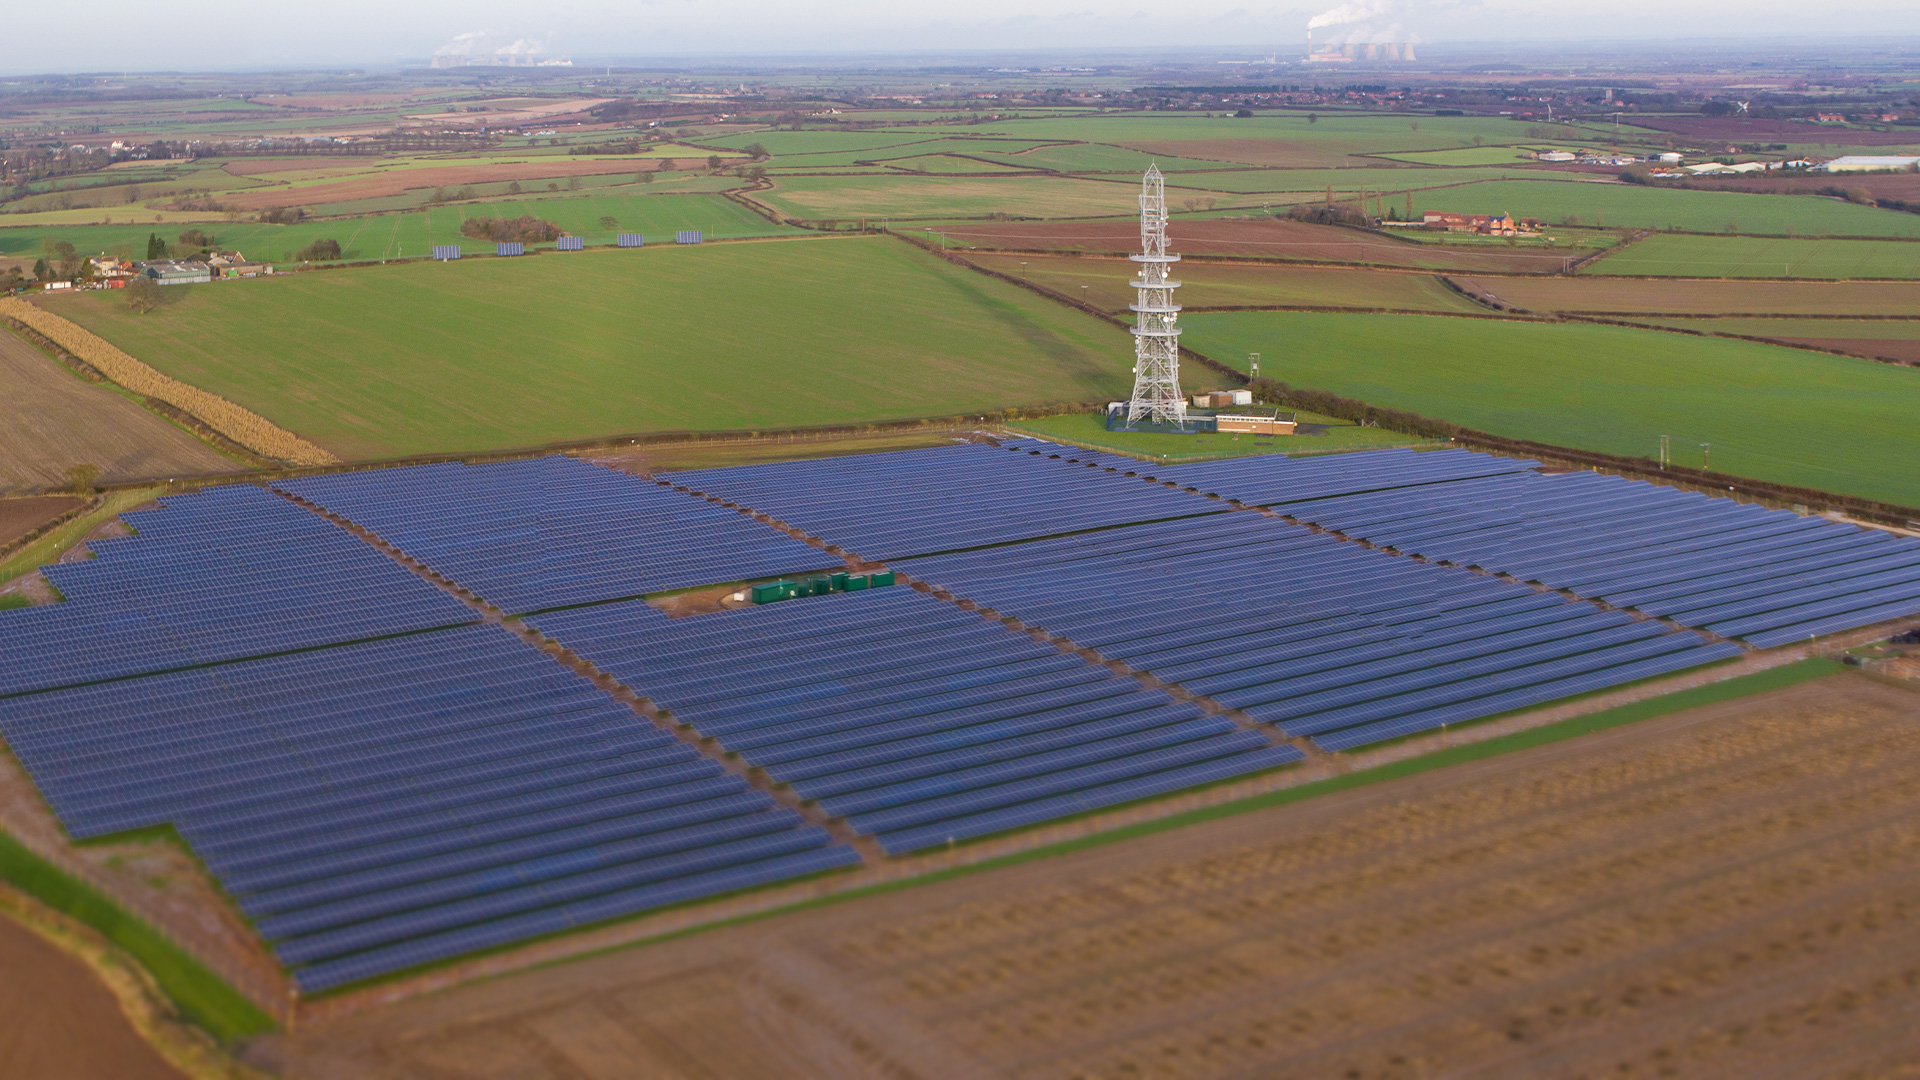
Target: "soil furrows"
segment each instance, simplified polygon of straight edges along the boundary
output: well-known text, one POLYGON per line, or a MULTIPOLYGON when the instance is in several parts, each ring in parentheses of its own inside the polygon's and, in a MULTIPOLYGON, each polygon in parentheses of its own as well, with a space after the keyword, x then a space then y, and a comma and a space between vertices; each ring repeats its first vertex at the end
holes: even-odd
MULTIPOLYGON (((1436 881, 1453 865, 1466 860, 1486 861, 1504 848, 1516 854, 1550 849, 1561 838, 1549 832, 1537 832, 1517 840, 1443 851, 1432 860, 1433 865, 1403 864, 1370 880, 1345 878, 1337 882, 1317 881, 1304 888, 1286 888, 1228 898, 1197 897, 1193 905, 1226 926, 1254 926, 1249 936, 1265 933, 1259 913, 1287 909, 1291 926, 1314 926, 1311 936, 1297 933, 1290 938, 1290 954, 1308 971, 1330 962, 1347 963, 1355 954, 1406 939, 1411 945, 1443 933, 1472 938, 1484 932, 1489 911, 1481 898, 1472 895, 1462 898, 1434 891, 1436 881), (1433 911, 1417 925, 1370 926, 1339 918, 1338 906, 1350 887, 1364 888, 1388 902, 1428 903, 1433 911), (1327 912, 1307 911, 1317 903, 1327 912), (1224 906, 1212 901, 1228 899, 1224 906)), ((1504 871, 1511 883, 1505 891, 1502 918, 1524 917, 1529 911, 1599 888, 1628 871, 1644 873, 1658 869, 1653 854, 1634 853, 1631 865, 1572 866, 1555 880, 1552 854, 1546 858, 1547 867, 1512 866, 1504 871), (1529 870, 1546 876, 1530 881, 1529 870)), ((1699 839, 1687 837, 1666 846, 1673 866, 1702 855, 1699 839)), ((1020 972, 1023 989, 1045 981, 1045 970, 1020 972)), ((1714 837, 1721 845, 1752 839, 1736 835, 1714 837)), ((1608 833, 1608 826, 1597 826, 1588 832, 1608 833)), ((1164 916, 1157 911, 1145 917, 1152 921, 1164 916)))
POLYGON ((774 784, 765 773, 726 753, 715 740, 703 737, 690 727, 673 722, 643 696, 556 641, 516 619, 507 621, 501 612, 471 590, 429 568, 367 528, 297 496, 275 491, 277 495, 341 528, 478 612, 485 621, 500 625, 596 685, 651 724, 667 732, 802 817, 807 822, 825 829, 834 839, 854 848, 868 866, 885 857, 875 841, 855 833, 850 827, 803 800, 787 786, 774 784))
POLYGON ((1654 795, 1656 787, 1713 782, 1711 776, 1726 765, 1758 753, 1792 753, 1817 746, 1821 736, 1809 732, 1786 741, 1737 728, 1705 732, 1694 754, 1639 754, 1616 761, 1534 777, 1501 789, 1411 802, 1385 802, 1342 817, 1342 826, 1210 857, 1165 870, 1154 870, 1089 887, 1063 887, 1038 903, 1032 896, 978 902, 961 908, 893 922, 878 939, 847 933, 833 943, 849 961, 872 967, 925 966, 1038 934, 1057 941, 1056 921, 1069 915, 1078 923, 1162 905, 1187 905, 1202 897, 1223 908, 1222 917, 1239 918, 1278 902, 1304 902, 1304 884, 1274 895, 1239 892, 1284 872, 1294 879, 1311 872, 1350 882, 1447 838, 1470 834, 1487 837, 1490 829, 1505 827, 1509 832, 1527 828, 1531 809, 1546 806, 1584 818, 1599 814, 1601 802, 1637 801, 1654 795), (1393 838, 1384 851, 1382 837, 1393 838))
MULTIPOLYGON (((1427 986, 1460 986, 1464 992, 1486 993, 1473 971, 1515 971, 1536 956, 1602 954, 1653 929, 1686 934, 1699 930, 1697 912, 1722 913, 1714 897, 1746 894, 1733 890, 1745 852, 1834 842, 1822 823, 1853 821, 1876 810, 1895 818, 1917 795, 1916 785, 1900 774, 1915 762, 1916 738, 1846 741, 1847 751, 1785 774, 1773 766, 1768 747, 1755 747, 1743 782, 1701 786, 1676 777, 1667 798, 1650 800, 1639 822, 1624 808, 1574 829, 1535 831, 1530 844, 1473 842, 1437 852, 1419 874, 1398 874, 1399 889, 1345 877, 1333 888, 1295 885, 1213 910, 1142 912, 1143 927, 1082 928, 1077 935, 1050 934, 1044 947, 1018 940, 992 947, 971 942, 958 971, 943 971, 940 963, 913 962, 912 996, 943 1013, 961 1007, 973 988, 1016 985, 1027 991, 956 1023, 977 1038, 1038 1048, 1114 1034, 1116 1024, 1134 1033, 1157 1018, 1180 1030, 1193 1022, 1179 1015, 1208 995, 1238 1003, 1253 984, 1292 972, 1315 1002, 1326 1002, 1335 986, 1312 987, 1310 973, 1336 961, 1342 980, 1363 990, 1350 1007, 1333 1004, 1303 1012, 1317 1032, 1342 1014, 1357 1021, 1377 1013, 1377 983, 1385 971, 1406 968, 1410 953, 1457 948, 1456 941, 1483 939, 1517 917, 1549 926, 1578 918, 1583 928, 1573 939, 1509 954, 1494 948, 1488 958, 1447 961, 1420 975, 1427 986), (1382 919, 1300 910, 1301 892, 1320 893, 1326 908, 1363 891, 1380 905, 1429 909, 1382 919), (1637 911, 1626 923, 1595 930, 1596 908, 1632 907, 1647 877, 1664 878, 1662 894, 1680 888, 1686 895, 1668 898, 1667 910, 1637 911), (1533 869, 1498 866, 1517 854, 1532 855, 1560 838, 1585 839, 1568 858, 1533 869), (1102 942, 1125 949, 1135 973, 1087 980, 1086 963, 1097 963, 1102 942), (1045 987, 1049 965, 1080 966, 1078 983, 1097 989, 1076 995, 1045 987), (1257 948, 1261 962, 1247 965, 1248 941, 1280 937, 1300 925, 1315 925, 1313 940, 1257 948), (1712 870, 1720 885, 1681 888, 1718 849, 1736 865, 1712 870), (1170 962, 1133 951, 1179 936, 1188 947, 1170 962), (1608 848, 1649 834, 1664 840, 1647 850, 1608 848), (1765 815, 1766 806, 1779 800, 1798 801, 1805 810, 1765 815), (1888 759, 1889 765, 1862 776, 1850 761, 1888 759), (1233 946, 1235 959, 1193 954, 1216 944, 1233 946), (1492 896, 1476 883, 1491 878, 1511 883, 1492 896), (1386 949, 1394 955, 1365 964, 1363 954, 1386 949), (1841 778, 1848 781, 1843 794, 1821 799, 1841 778), (1269 925, 1241 929, 1260 911, 1269 925), (1164 922, 1179 928, 1162 934, 1151 927, 1164 922), (1035 1009, 1035 998, 1061 1002, 1035 1009)), ((1230 1024, 1209 1036, 1230 1044, 1241 1038, 1230 1024)), ((1409 1001, 1422 997, 1419 982, 1403 992, 1409 1001)), ((1538 806, 1539 810, 1565 814, 1566 807, 1538 806)), ((1273 872, 1286 872, 1285 860, 1274 860, 1273 872)))

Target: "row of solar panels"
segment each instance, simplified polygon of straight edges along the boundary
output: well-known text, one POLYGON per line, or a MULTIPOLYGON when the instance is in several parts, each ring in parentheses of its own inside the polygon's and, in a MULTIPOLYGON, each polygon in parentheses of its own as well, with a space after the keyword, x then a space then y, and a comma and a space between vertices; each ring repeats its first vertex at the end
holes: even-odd
POLYGON ((32 695, 0 702, 0 730, 73 836, 84 837, 172 822, 309 992, 662 904, 855 863, 857 854, 498 626, 476 626, 32 695))
POLYGON ((996 550, 901 561, 898 568, 1000 612, 1049 630, 1300 736, 1310 736, 1327 748, 1346 748, 1414 731, 1508 710, 1505 692, 1613 669, 1619 683, 1645 677, 1649 663, 1676 669, 1737 655, 1738 648, 1486 576, 1394 557, 1261 515, 1241 513, 1187 522, 1131 527, 996 550), (1486 698, 1484 711, 1462 715, 1456 706, 1486 698))
POLYGON ((0 614, 0 697, 477 621, 477 614, 342 530, 258 487, 239 485, 166 499, 164 507, 125 515, 138 535, 92 542, 97 558, 48 566, 42 571, 66 602, 0 614))
POLYGON ((897 854, 1299 760, 1299 752, 1057 649, 925 595, 902 589, 836 595, 691 619, 672 619, 643 604, 610 605, 538 616, 535 626, 746 760, 897 854))
POLYGON ((962 444, 921 450, 667 474, 661 479, 762 512, 874 561, 987 545, 1140 521, 1224 512, 1223 504, 1112 472, 1051 460, 1036 461, 989 445, 962 444))
POLYGON ((1618 477, 1587 473, 1552 475, 1525 472, 1420 490, 1361 495, 1289 504, 1288 515, 1385 546, 1441 561, 1485 568, 1768 647, 1920 613, 1920 540, 1618 477))
POLYGON ((734 511, 633 476, 558 455, 537 460, 470 466, 456 463, 354 473, 277 482, 276 489, 317 504, 356 523, 508 612, 520 613, 642 595, 679 588, 809 572, 837 564, 835 558, 734 511))

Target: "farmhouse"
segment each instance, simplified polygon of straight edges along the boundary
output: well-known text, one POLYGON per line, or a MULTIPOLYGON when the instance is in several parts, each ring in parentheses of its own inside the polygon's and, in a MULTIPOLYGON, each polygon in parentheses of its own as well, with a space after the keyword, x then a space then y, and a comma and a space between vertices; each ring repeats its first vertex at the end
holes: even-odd
POLYGON ((1513 236, 1537 233, 1542 225, 1538 219, 1514 219, 1509 212, 1496 215, 1479 215, 1432 211, 1423 213, 1421 224, 1425 227, 1451 232, 1472 233, 1482 235, 1513 236))
POLYGON ((220 278, 250 278, 274 273, 273 268, 270 264, 249 261, 239 251, 216 253, 207 260, 211 275, 220 278))

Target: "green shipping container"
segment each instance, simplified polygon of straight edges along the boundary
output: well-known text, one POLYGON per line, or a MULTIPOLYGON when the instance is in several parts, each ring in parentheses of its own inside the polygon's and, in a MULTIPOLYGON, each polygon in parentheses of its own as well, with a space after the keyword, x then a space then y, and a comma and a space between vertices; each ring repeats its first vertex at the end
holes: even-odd
POLYGON ((750 592, 750 598, 754 604, 764 604, 786 599, 794 595, 794 582, 770 582, 752 585, 750 592))
POLYGON ((869 586, 869 579, 867 575, 851 575, 843 588, 847 591, 858 591, 867 589, 869 586))
POLYGON ((871 574, 871 583, 874 588, 894 585, 895 581, 895 573, 891 571, 883 571, 871 574))
POLYGON ((830 578, 823 577, 812 579, 809 583, 811 595, 818 596, 829 595, 833 590, 832 583, 830 578))
POLYGON ((847 587, 847 583, 850 577, 849 572, 834 572, 829 577, 832 588, 837 591, 844 591, 847 587))

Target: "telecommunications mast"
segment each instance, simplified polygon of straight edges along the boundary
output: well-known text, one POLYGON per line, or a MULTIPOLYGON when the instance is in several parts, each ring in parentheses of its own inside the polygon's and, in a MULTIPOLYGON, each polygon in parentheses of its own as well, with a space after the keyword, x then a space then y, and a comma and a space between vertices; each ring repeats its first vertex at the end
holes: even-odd
POLYGON ((1181 283, 1167 278, 1169 266, 1179 261, 1179 256, 1167 253, 1167 215, 1163 176, 1154 164, 1144 174, 1140 198, 1142 253, 1129 256, 1140 265, 1140 277, 1131 283, 1137 290, 1137 302, 1131 306, 1137 317, 1132 331, 1136 339, 1135 383, 1126 418, 1129 426, 1144 417, 1154 423, 1181 425, 1185 422, 1186 403, 1178 381, 1178 305, 1173 302, 1173 292, 1181 283))

